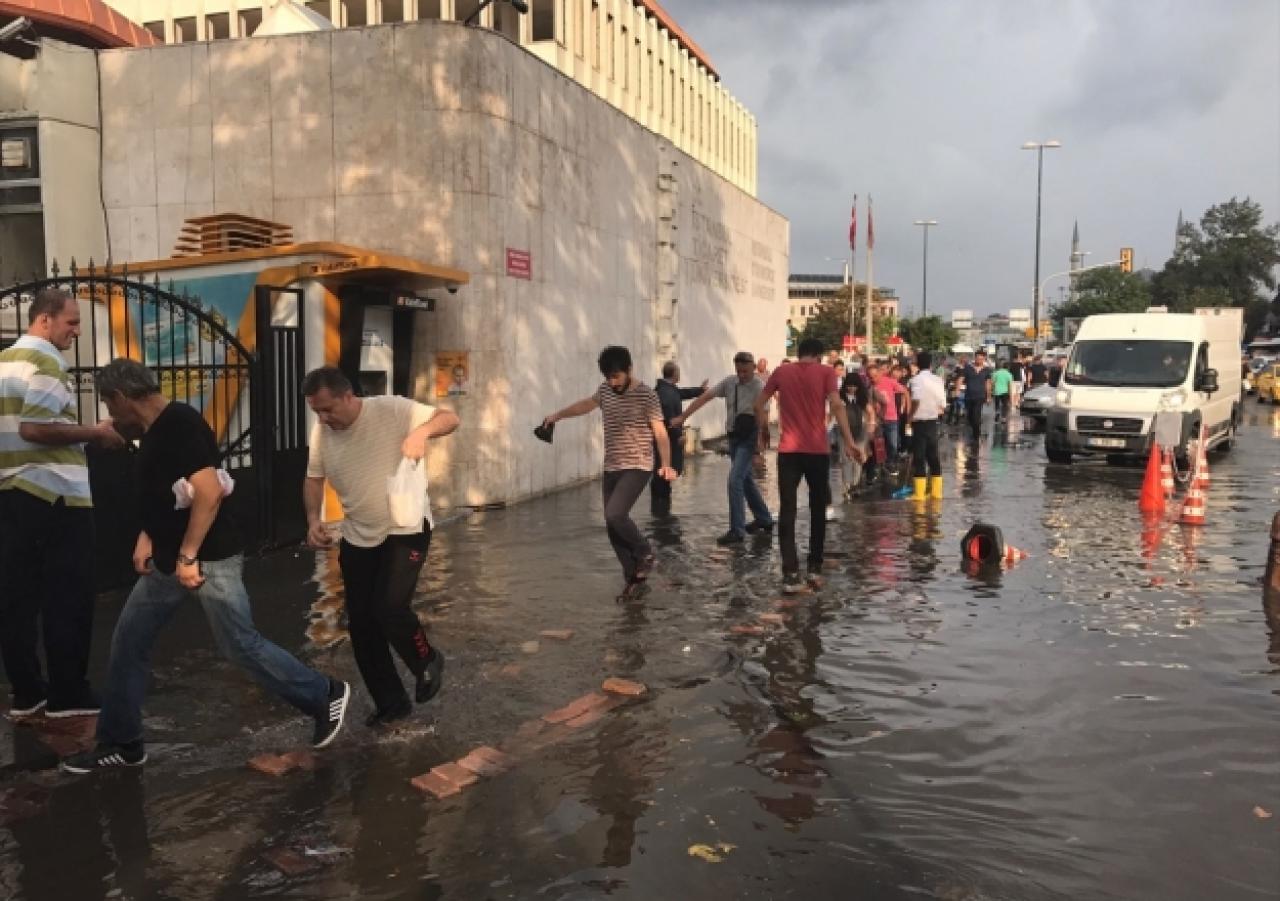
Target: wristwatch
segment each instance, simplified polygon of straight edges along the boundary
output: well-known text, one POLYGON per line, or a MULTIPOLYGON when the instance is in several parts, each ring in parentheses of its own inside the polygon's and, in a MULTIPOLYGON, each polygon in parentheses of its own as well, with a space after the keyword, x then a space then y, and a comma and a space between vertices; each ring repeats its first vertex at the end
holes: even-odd
POLYGON ((183 565, 194 565, 198 563, 198 558, 189 556, 179 553, 176 557, 177 562, 183 565))

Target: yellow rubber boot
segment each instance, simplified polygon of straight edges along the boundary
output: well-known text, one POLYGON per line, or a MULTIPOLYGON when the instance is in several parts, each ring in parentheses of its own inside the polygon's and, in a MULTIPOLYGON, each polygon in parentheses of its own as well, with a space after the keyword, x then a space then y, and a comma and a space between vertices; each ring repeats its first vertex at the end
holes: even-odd
POLYGON ((943 495, 943 477, 939 476, 933 476, 929 478, 929 493, 932 498, 941 499, 943 495))
POLYGON ((926 487, 928 480, 923 477, 918 477, 913 479, 913 491, 912 500, 925 500, 927 493, 926 487))

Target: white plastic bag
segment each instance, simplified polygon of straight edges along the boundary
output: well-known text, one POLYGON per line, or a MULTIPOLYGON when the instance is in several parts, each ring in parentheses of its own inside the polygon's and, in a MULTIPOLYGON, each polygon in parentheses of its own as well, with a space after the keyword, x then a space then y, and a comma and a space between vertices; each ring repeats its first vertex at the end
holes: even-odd
POLYGON ((387 478, 387 490, 391 520, 397 528, 421 528, 426 517, 427 501, 427 481, 423 462, 402 458, 394 475, 387 478))
MULTIPOLYGON (((194 498, 194 488, 187 479, 183 478, 176 481, 171 487, 175 497, 174 511, 186 509, 192 505, 194 498)), ((234 491, 235 481, 225 469, 217 469, 216 475, 224 497, 230 496, 234 491)))

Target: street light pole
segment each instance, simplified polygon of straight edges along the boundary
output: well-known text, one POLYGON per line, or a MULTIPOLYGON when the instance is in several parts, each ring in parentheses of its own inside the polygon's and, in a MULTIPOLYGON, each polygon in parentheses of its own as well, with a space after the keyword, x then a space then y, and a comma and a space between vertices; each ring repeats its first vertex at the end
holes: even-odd
POLYGON ((915 220, 914 225, 922 227, 923 235, 922 311, 921 318, 924 318, 927 314, 927 270, 928 238, 929 228, 938 225, 937 220, 915 220))
POLYGON ((1043 152, 1045 148, 1054 149, 1059 148, 1063 145, 1057 139, 1044 142, 1025 141, 1021 149, 1037 151, 1037 189, 1034 274, 1033 283, 1033 325, 1037 350, 1041 339, 1040 330, 1040 309, 1041 305, 1040 282, 1042 181, 1043 173, 1043 152))

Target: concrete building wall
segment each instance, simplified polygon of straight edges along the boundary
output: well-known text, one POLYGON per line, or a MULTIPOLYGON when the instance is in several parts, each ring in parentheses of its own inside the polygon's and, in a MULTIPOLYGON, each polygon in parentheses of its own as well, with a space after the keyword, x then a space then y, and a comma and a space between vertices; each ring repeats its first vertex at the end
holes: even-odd
MULTIPOLYGON (((601 429, 595 417, 561 424, 552 450, 531 435, 542 415, 593 392, 600 380, 594 359, 603 345, 617 342, 631 347, 638 377, 651 384, 666 357, 680 358, 688 381, 728 374, 736 349, 781 358, 785 337, 788 225, 784 219, 572 80, 493 32, 437 21, 243 41, 224 41, 101 53, 105 189, 113 258, 120 261, 167 257, 185 217, 213 212, 241 212, 291 224, 298 240, 335 240, 467 270, 473 281, 456 296, 441 295, 436 313, 418 316, 413 380, 418 399, 431 401, 436 351, 469 351, 472 389, 469 396, 440 402, 457 408, 464 425, 432 461, 433 497, 449 505, 515 500, 599 474, 601 429), (531 280, 507 275, 506 248, 527 251, 533 260, 531 280)), ((722 429, 721 417, 708 410, 699 424, 711 435, 722 429)))
MULTIPOLYGON (((749 111, 726 90, 707 58, 659 5, 643 0, 530 0, 531 14, 521 16, 505 3, 495 3, 482 11, 477 24, 502 33, 642 124, 673 141, 676 146, 749 193, 757 192, 757 123, 749 111)), ((169 44, 251 36, 275 3, 270 0, 109 0, 109 5, 169 44)), ((340 28, 421 20, 461 20, 477 5, 459 0, 311 0, 305 4, 340 28)))

